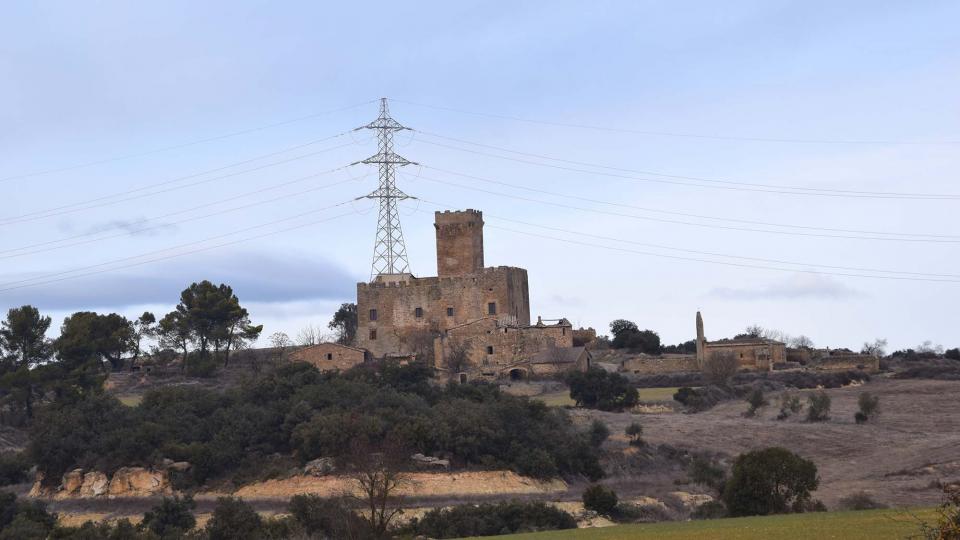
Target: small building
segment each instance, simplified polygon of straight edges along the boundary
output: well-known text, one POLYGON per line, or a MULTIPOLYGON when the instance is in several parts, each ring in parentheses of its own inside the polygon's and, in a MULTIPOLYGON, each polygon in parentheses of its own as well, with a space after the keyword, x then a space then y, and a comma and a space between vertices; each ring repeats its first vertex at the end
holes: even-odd
POLYGON ((750 337, 727 339, 709 342, 705 340, 703 319, 699 310, 696 315, 696 359, 698 366, 702 369, 706 361, 715 355, 732 354, 737 360, 739 369, 750 370, 772 370, 774 365, 781 364, 787 361, 786 344, 772 339, 757 337, 750 337))
POLYGON ((327 342, 298 349, 290 353, 288 357, 290 361, 311 363, 321 371, 344 371, 364 362, 366 358, 366 351, 363 349, 331 342, 327 342))
POLYGON ((590 369, 592 362, 592 356, 589 350, 583 346, 573 347, 548 347, 535 354, 529 362, 532 373, 539 375, 553 375, 573 371, 586 371, 590 369))

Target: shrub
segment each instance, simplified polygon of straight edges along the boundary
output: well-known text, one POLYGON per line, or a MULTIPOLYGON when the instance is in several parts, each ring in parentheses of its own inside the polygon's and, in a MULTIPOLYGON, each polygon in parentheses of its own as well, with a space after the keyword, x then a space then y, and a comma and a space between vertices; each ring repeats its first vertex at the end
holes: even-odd
POLYGON ((288 511, 293 519, 306 535, 317 536, 324 538, 347 538, 352 533, 367 531, 369 523, 349 508, 342 499, 337 498, 329 499, 320 497, 316 495, 296 495, 289 500, 288 511))
POLYGON ((722 501, 716 500, 709 501, 696 507, 691 514, 691 518, 696 520, 717 519, 723 518, 727 516, 727 511, 722 501))
POLYGON ((819 483, 815 464, 783 448, 774 447, 742 454, 734 460, 731 476, 724 487, 723 500, 731 516, 766 515, 793 512, 801 512, 807 510, 811 502, 811 492, 815 490, 819 483))
POLYGON ((794 414, 798 414, 802 410, 803 406, 802 402, 800 400, 799 396, 793 395, 785 391, 780 397, 780 410, 776 420, 784 420, 794 414))
POLYGON ((762 388, 758 387, 750 392, 746 400, 749 405, 749 409, 745 413, 746 418, 755 416, 758 410, 768 404, 768 402, 764 395, 762 388))
POLYGON ((735 355, 729 351, 715 351, 705 360, 703 368, 704 374, 711 383, 723 386, 727 385, 729 381, 737 372, 739 368, 739 362, 735 355))
POLYGON ((952 360, 960 360, 960 348, 953 348, 951 349, 947 349, 944 353, 944 358, 952 360))
POLYGON ((631 385, 627 379, 618 373, 609 373, 599 368, 591 368, 587 372, 573 371, 567 376, 567 383, 570 388, 570 397, 576 402, 577 406, 609 411, 621 411, 637 404, 639 397, 637 389, 631 385))
POLYGON ((629 444, 635 446, 641 446, 645 443, 642 438, 643 431, 643 427, 639 422, 634 421, 625 428, 625 433, 630 439, 629 444))
POLYGON ((673 395, 674 399, 687 407, 688 411, 693 412, 701 412, 709 409, 721 402, 732 398, 734 395, 731 389, 722 387, 715 385, 712 385, 696 389, 688 387, 682 387, 673 395))
POLYGON ((239 498, 229 497, 219 497, 210 520, 206 526, 206 532, 211 540, 258 540, 262 538, 261 529, 263 524, 261 518, 251 506, 239 498))
POLYGON ((610 516, 615 512, 618 504, 618 497, 614 491, 601 485, 597 484, 589 487, 582 493, 582 499, 585 509, 594 511, 601 515, 610 516))
POLYGON ((879 414, 879 397, 873 395, 868 392, 862 392, 858 398, 858 404, 859 410, 855 415, 855 419, 858 424, 866 423, 871 418, 879 414))
POLYGON ((512 501, 493 504, 472 505, 468 504, 434 509, 428 512, 420 520, 414 519, 406 526, 402 528, 401 533, 439 539, 481 536, 488 536, 526 532, 576 528, 576 521, 571 515, 557 508, 542 502, 525 502, 512 501))
POLYGON ((726 476, 724 469, 712 460, 703 455, 699 455, 694 457, 691 461, 687 471, 690 481, 696 484, 707 486, 722 492, 726 476))
POLYGON ((188 496, 181 498, 175 496, 171 498, 164 497, 160 504, 144 514, 142 526, 161 537, 168 536, 178 536, 192 529, 197 524, 192 512, 196 505, 192 498, 188 496))
POLYGON ((937 520, 935 524, 922 523, 921 532, 923 538, 929 540, 955 540, 960 538, 960 485, 949 485, 944 487, 945 501, 937 508, 937 520))
POLYGON ((599 448, 608 438, 610 434, 610 430, 605 423, 599 420, 595 420, 591 423, 591 427, 589 433, 589 439, 592 446, 599 448))
POLYGON ((0 454, 0 486, 5 486, 29 481, 28 472, 30 465, 29 461, 24 453, 20 452, 4 452, 0 454))
POLYGON ((847 510, 861 510, 882 509, 889 507, 882 503, 875 501, 866 491, 859 491, 838 500, 840 508, 847 510))
POLYGON ((811 422, 820 422, 828 420, 831 407, 831 398, 823 391, 808 396, 808 405, 807 420, 811 422))
POLYGON ((46 505, 40 501, 20 501, 13 493, 0 493, 0 540, 15 540, 34 539, 41 540, 47 538, 56 525, 57 515, 46 510, 46 505))

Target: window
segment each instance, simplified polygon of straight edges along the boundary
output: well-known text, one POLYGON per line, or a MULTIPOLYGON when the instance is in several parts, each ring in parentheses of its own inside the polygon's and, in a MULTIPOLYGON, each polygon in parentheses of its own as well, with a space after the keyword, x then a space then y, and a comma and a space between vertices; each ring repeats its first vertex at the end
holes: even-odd
POLYGON ((376 340, 377 338, 377 333, 376 329, 371 329, 369 332, 369 339, 372 340, 376 340))
POLYGON ((376 309, 370 309, 369 312, 369 320, 372 321, 376 321, 378 316, 377 311, 376 309))
POLYGON ((329 360, 333 360, 333 354, 331 353, 327 353, 326 355, 326 359, 329 360))
POLYGON ((446 313, 448 317, 453 317, 454 315, 454 308, 452 307, 447 307, 446 309, 446 313))
POLYGON ((487 354, 488 354, 492 355, 494 352, 494 347, 492 346, 487 346, 487 354))
POLYGON ((415 317, 418 318, 423 318, 423 308, 421 307, 416 307, 415 310, 415 317))
POLYGON ((495 302, 491 302, 489 303, 488 304, 488 314, 491 315, 496 315, 497 311, 496 310, 496 304, 495 302))

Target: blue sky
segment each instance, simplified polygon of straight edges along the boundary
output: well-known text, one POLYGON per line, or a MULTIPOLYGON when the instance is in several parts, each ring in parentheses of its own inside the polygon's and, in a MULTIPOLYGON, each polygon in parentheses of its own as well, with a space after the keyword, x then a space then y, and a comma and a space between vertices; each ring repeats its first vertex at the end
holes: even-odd
POLYGON ((692 338, 694 311, 703 310, 708 337, 726 337, 753 323, 809 336, 819 345, 856 347, 879 336, 902 348, 928 340, 957 347, 955 309, 960 283, 892 280, 810 273, 826 265, 934 274, 960 274, 957 238, 924 236, 925 242, 884 241, 802 235, 799 227, 960 236, 955 216, 960 201, 834 197, 719 189, 603 174, 543 166, 477 154, 519 155, 434 137, 438 135, 524 152, 601 165, 680 176, 831 190, 959 194, 960 87, 960 5, 954 2, 440 2, 327 5, 311 2, 23 2, 6 4, 0 26, 0 187, 0 308, 33 302, 58 318, 77 309, 167 312, 188 282, 205 278, 230 283, 269 333, 325 324, 336 304, 353 299, 355 282, 368 278, 376 216, 368 201, 319 210, 373 190, 377 178, 361 167, 321 174, 375 152, 368 133, 356 133, 301 147, 374 119, 376 98, 388 96, 396 119, 421 131, 399 135, 398 152, 428 167, 405 169, 399 185, 424 201, 407 203, 401 216, 414 273, 435 274, 431 202, 485 211, 487 264, 524 266, 530 272, 533 313, 602 329, 619 316, 660 332, 668 343, 692 338), (802 263, 784 271, 712 264, 664 256, 719 259, 690 251, 802 263), (628 130, 593 130, 459 113, 435 107, 628 130), (788 234, 739 230, 760 227, 731 220, 795 225, 788 234), (164 151, 151 151, 291 120, 299 121, 164 151), (141 156, 76 168, 72 165, 147 152, 141 156), (768 142, 737 138, 836 142, 768 142), (715 138, 666 136, 662 133, 719 136, 715 138))

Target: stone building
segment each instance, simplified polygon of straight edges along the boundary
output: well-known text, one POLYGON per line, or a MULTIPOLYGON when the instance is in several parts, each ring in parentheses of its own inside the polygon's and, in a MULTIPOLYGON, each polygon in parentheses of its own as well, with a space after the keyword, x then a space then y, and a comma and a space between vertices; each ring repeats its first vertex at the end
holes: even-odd
POLYGON ((290 353, 288 359, 292 362, 306 362, 312 364, 321 371, 344 371, 364 362, 366 358, 366 352, 362 349, 335 343, 327 342, 301 348, 290 353))
POLYGON ((713 354, 732 354, 738 360, 739 368, 745 370, 772 370, 775 365, 784 363, 787 359, 786 344, 772 339, 757 337, 726 339, 711 342, 707 341, 704 336, 702 315, 697 311, 696 322, 697 337, 696 344, 696 363, 702 369, 704 362, 710 359, 713 354))
MULTIPOLYGON (((541 350, 550 347, 573 347, 573 332, 570 323, 563 318, 554 324, 530 323, 528 276, 525 269, 506 266, 484 267, 483 220, 481 211, 469 210, 435 212, 435 225, 438 275, 434 277, 416 277, 408 273, 379 275, 371 283, 357 283, 358 328, 357 345, 378 358, 395 355, 414 355, 433 358, 435 365, 443 371, 451 348, 465 343, 474 371, 508 377, 512 366, 530 359, 541 350)), ((517 368, 529 373, 530 367, 517 368)))

